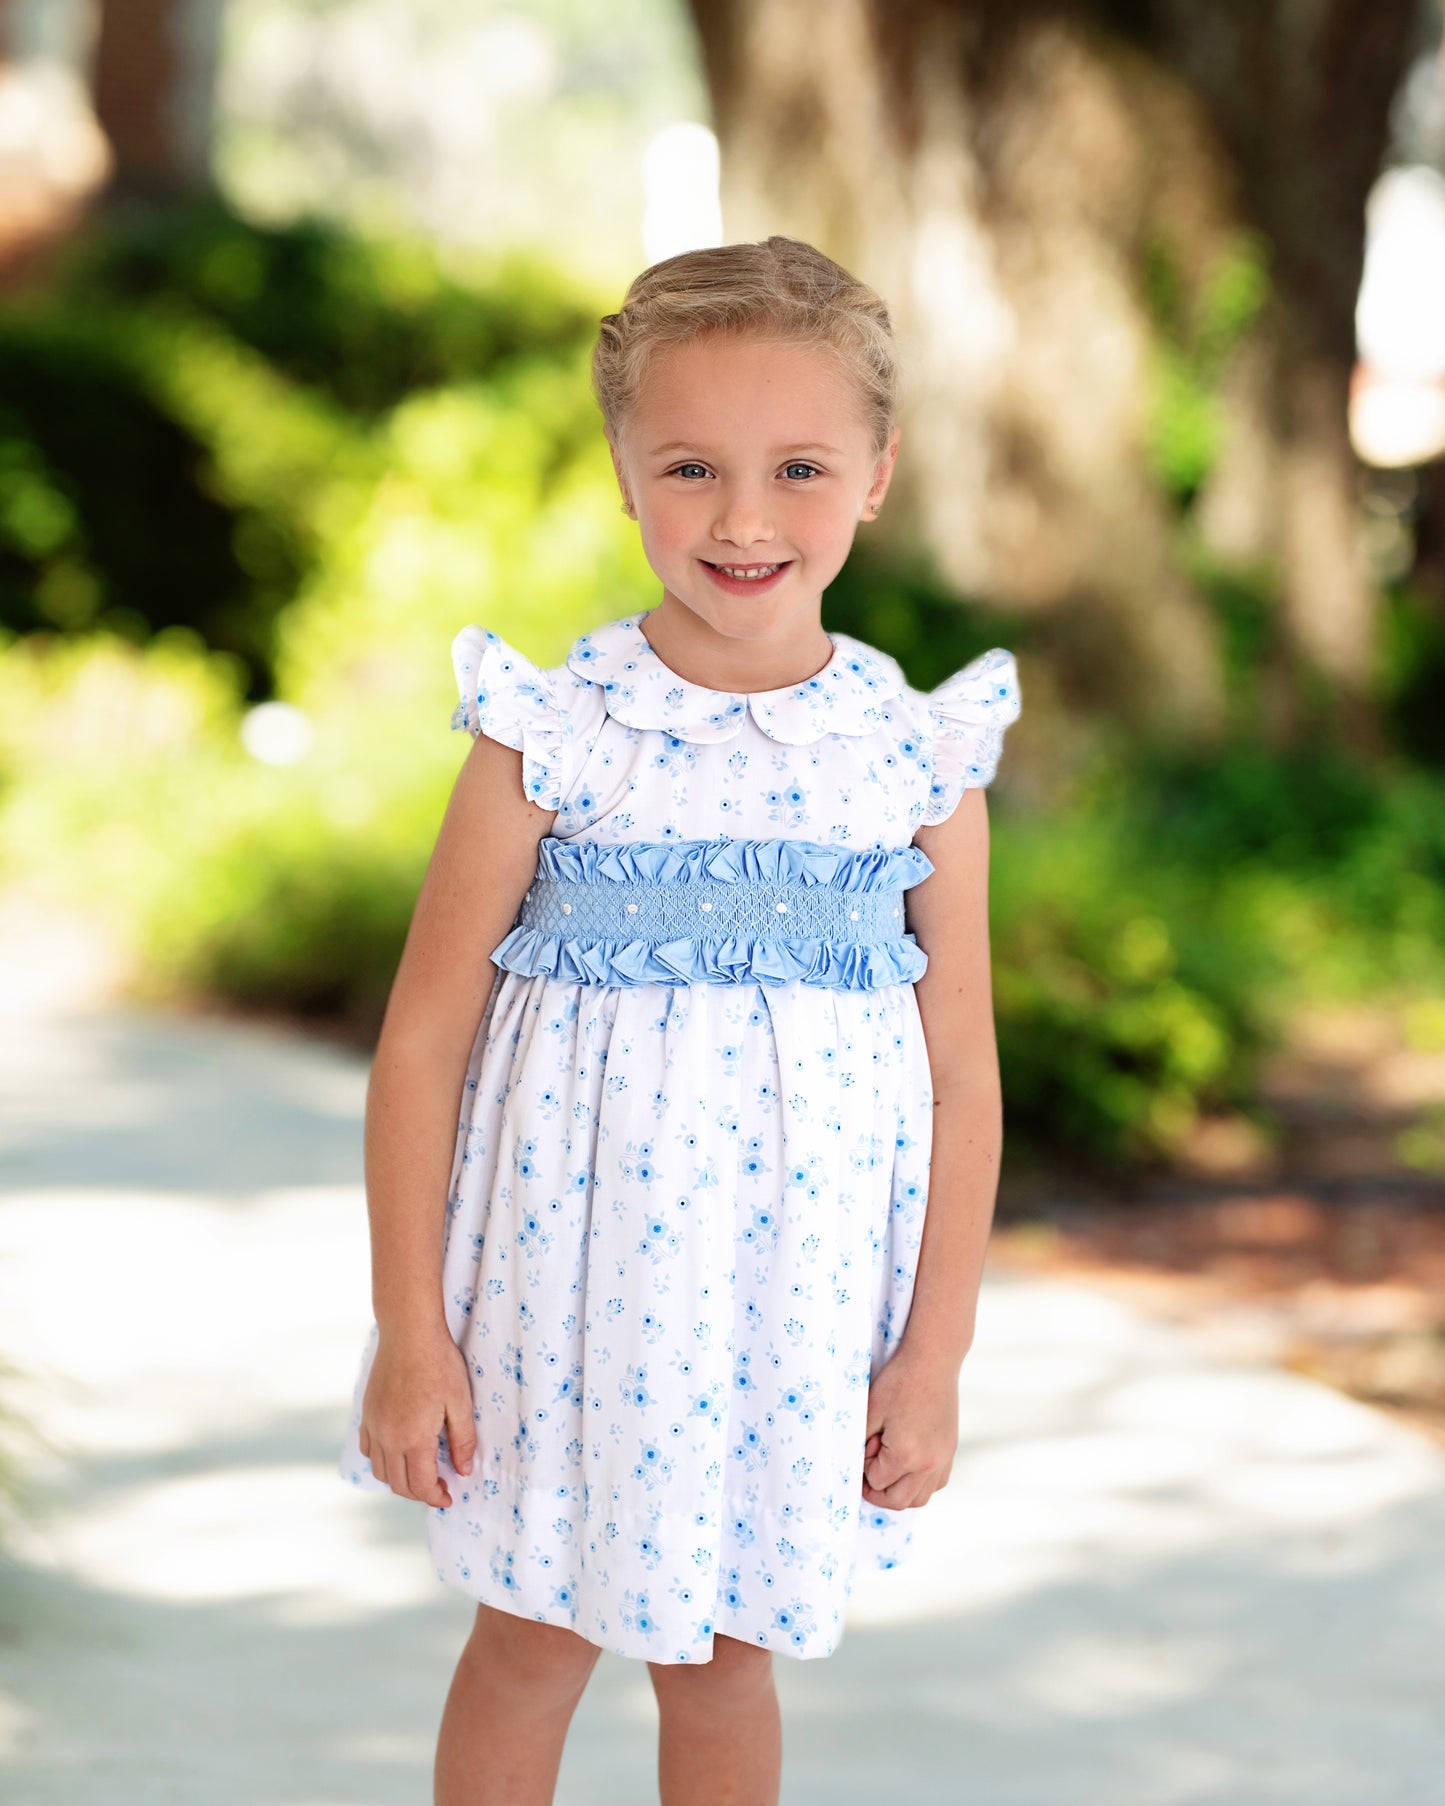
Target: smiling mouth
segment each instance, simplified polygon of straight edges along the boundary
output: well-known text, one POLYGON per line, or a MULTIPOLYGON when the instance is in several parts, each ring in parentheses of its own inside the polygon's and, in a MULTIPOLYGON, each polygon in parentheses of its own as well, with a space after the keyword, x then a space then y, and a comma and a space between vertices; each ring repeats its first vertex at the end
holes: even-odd
POLYGON ((717 564, 710 561, 701 561, 709 564, 709 568, 715 569, 733 578, 744 581, 752 581, 768 577, 782 568, 789 560, 770 564, 738 565, 717 564))

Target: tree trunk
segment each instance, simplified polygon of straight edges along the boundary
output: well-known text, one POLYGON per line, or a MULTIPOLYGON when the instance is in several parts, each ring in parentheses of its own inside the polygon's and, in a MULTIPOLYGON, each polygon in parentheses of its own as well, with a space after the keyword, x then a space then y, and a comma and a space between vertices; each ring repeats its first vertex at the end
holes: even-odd
POLYGON ((224 0, 102 0, 94 63, 93 95, 97 116, 113 148, 115 166, 111 199, 163 200, 208 187, 214 89, 224 0))
POLYGON ((724 218, 732 239, 782 232, 812 240, 875 285, 891 303, 902 351, 905 452, 883 521, 894 540, 926 545, 947 581, 981 598, 1051 610, 1051 643, 1064 670, 1143 727, 1217 733, 1227 717, 1215 610, 1180 567, 1180 505, 1157 476, 1156 415, 1162 330, 1149 270, 1171 272, 1178 330, 1194 333, 1219 274, 1253 233, 1271 252, 1269 300, 1220 381, 1225 418, 1220 451, 1194 504, 1194 528, 1213 558, 1276 571, 1280 630, 1295 665, 1316 666, 1346 692, 1364 687, 1375 603, 1356 534, 1356 474, 1345 425, 1366 193, 1381 160, 1390 98, 1411 51, 1412 0, 1303 0, 1293 7, 1124 0, 1077 9, 1007 0, 693 0, 723 152, 724 218))

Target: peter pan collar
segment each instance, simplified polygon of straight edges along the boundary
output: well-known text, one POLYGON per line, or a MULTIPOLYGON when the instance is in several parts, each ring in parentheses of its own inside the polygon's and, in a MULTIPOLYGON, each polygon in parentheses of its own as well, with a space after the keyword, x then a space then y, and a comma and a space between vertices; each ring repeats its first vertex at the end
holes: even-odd
POLYGON ((902 670, 892 658, 843 633, 830 633, 835 652, 824 668, 798 685, 748 694, 717 691, 684 679, 663 663, 639 627, 648 611, 639 611, 583 633, 570 650, 565 664, 573 673, 603 687, 607 712, 624 725, 639 729, 660 729, 691 743, 721 742, 736 736, 749 712, 757 726, 773 740, 790 745, 810 744, 830 733, 860 735, 874 731, 885 720, 882 705, 905 687, 902 670))

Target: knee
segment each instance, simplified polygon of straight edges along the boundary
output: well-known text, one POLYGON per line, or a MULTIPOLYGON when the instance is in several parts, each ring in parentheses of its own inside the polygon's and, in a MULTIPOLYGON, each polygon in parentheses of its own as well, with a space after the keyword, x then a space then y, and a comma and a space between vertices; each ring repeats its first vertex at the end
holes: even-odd
POLYGON ((530 1701, 546 1700, 560 1704, 580 1697, 602 1650, 565 1627, 541 1623, 479 1603, 476 1620, 462 1659, 486 1664, 490 1673, 530 1701))
POLYGON ((712 1660, 703 1664, 648 1664, 659 1705, 664 1710, 697 1708, 713 1711, 735 1704, 744 1706, 772 1688, 772 1651, 720 1634, 714 1636, 712 1660))

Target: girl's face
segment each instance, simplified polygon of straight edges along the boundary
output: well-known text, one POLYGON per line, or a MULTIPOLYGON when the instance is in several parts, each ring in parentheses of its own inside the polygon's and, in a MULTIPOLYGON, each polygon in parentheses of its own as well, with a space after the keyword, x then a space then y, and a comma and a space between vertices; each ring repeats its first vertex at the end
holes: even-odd
POLYGON ((623 496, 636 512, 649 565, 664 585, 664 605, 682 605, 723 636, 759 640, 818 619, 821 595, 844 564, 860 519, 872 518, 888 487, 899 442, 896 428, 882 457, 874 457, 857 392, 830 353, 801 345, 709 334, 658 353, 612 454, 623 496))

